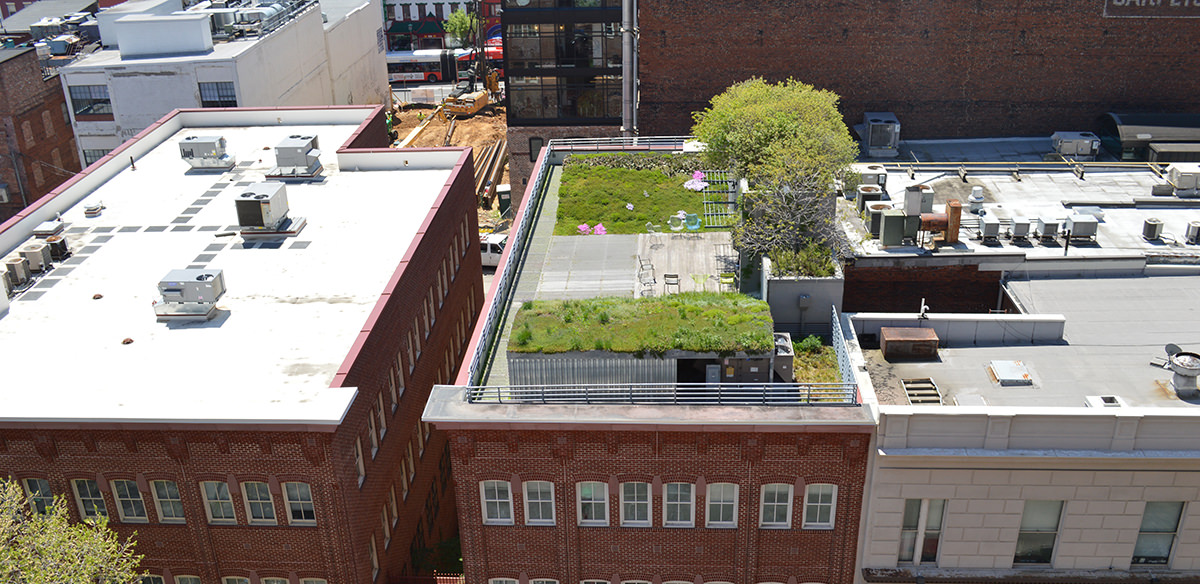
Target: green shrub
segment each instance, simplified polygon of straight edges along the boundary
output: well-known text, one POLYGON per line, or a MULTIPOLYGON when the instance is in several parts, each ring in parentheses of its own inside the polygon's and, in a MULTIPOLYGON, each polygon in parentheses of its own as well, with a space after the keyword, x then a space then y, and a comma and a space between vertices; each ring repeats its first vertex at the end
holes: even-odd
POLYGON ((771 251, 768 255, 772 263, 772 275, 786 277, 830 277, 836 275, 836 267, 833 260, 831 250, 813 241, 800 250, 780 249, 771 251))
POLYGON ((794 346, 795 351, 797 354, 802 353, 815 354, 821 352, 823 344, 818 336, 810 335, 794 346))

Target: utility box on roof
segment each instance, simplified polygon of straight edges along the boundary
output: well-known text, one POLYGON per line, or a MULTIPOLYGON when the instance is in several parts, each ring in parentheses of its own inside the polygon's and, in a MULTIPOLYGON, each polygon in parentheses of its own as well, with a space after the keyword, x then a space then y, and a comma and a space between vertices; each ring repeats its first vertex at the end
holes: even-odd
POLYGON ((1096 135, 1089 132, 1055 132, 1051 137, 1056 154, 1079 160, 1094 160, 1098 154, 1100 146, 1100 140, 1096 135))
POLYGON ((225 285, 222 270, 198 269, 179 269, 170 271, 158 284, 158 290, 164 302, 169 303, 202 303, 209 304, 214 303, 225 293, 225 285))
POLYGON ((937 357, 939 338, 935 330, 927 328, 899 327, 882 327, 880 331, 880 348, 884 358, 888 360, 897 359, 932 359, 937 357))

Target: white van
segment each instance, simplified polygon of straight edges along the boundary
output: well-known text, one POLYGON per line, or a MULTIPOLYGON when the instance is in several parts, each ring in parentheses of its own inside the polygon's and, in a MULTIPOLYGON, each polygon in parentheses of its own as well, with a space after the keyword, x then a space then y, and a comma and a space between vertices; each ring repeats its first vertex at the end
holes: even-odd
POLYGON ((497 267, 499 263, 508 239, 508 234, 480 234, 480 246, 483 267, 497 267))

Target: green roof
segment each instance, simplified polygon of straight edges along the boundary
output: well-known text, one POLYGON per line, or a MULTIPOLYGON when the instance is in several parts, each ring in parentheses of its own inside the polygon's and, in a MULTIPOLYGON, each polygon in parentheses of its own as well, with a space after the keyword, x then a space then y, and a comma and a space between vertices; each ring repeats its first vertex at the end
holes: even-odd
POLYGON ((637 354, 661 354, 670 350, 707 353, 713 352, 725 355, 736 353, 763 354, 773 350, 773 322, 766 302, 738 294, 701 292, 693 292, 653 298, 611 297, 577 300, 530 301, 522 305, 515 318, 508 346, 509 351, 521 353, 554 353, 596 350, 637 354))

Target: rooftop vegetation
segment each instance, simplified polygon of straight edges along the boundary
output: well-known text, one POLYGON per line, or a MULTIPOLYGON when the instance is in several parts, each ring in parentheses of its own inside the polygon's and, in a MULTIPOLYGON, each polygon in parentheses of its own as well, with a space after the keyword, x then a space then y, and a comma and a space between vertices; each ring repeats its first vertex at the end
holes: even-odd
POLYGON ((578 300, 530 301, 522 305, 515 318, 508 346, 509 351, 531 353, 555 353, 596 350, 637 354, 662 354, 670 350, 699 352, 764 354, 773 350, 773 322, 766 302, 738 294, 703 292, 692 292, 661 297, 637 298, 610 297, 578 300))
POLYGON ((554 235, 573 235, 583 233, 579 226, 586 225, 591 229, 603 224, 603 232, 610 234, 634 234, 646 232, 646 224, 661 225, 666 231, 668 218, 680 212, 702 214, 704 197, 701 193, 683 188, 694 170, 684 170, 699 166, 699 158, 682 155, 651 155, 639 153, 571 156, 564 166, 559 193, 559 204, 554 235))

